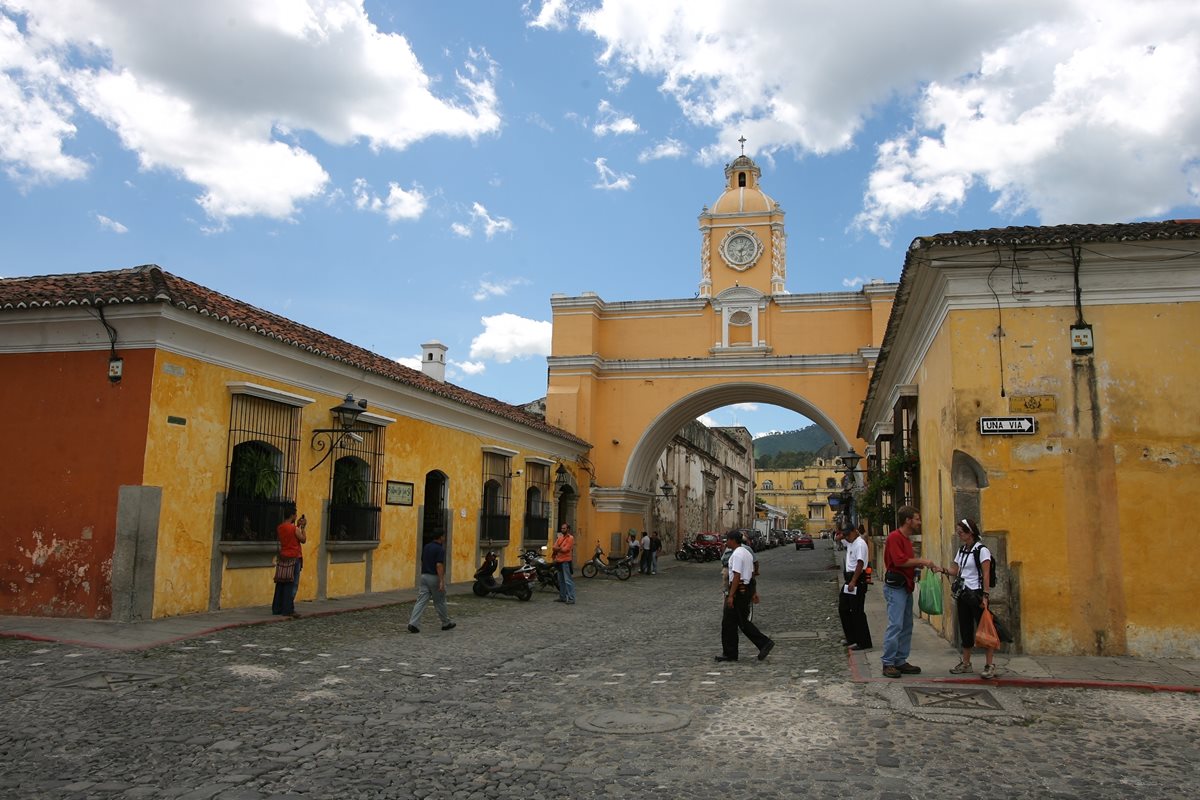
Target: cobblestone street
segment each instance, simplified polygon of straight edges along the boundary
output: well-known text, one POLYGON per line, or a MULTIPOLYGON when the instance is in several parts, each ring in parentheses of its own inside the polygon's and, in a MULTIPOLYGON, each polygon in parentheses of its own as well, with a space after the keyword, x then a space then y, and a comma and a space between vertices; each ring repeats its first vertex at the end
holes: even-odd
MULTIPOLYGON (((132 654, 17 640, 0 640, 4 721, 0 739, 0 796, 8 798, 485 798, 794 796, 895 798, 948 797, 1168 797, 1190 792, 1200 728, 1200 696, 1086 689, 985 687, 954 691, 919 680, 854 682, 840 638, 828 542, 813 552, 781 548, 764 553, 757 622, 778 644, 768 660, 759 663, 744 638, 741 662, 719 665, 719 564, 669 564, 657 577, 578 579, 578 605, 564 606, 542 591, 530 602, 456 594, 450 599, 457 629, 442 633, 430 608, 419 636, 406 633, 408 605, 229 631, 132 654)), ((871 619, 877 646, 883 641, 882 619, 871 619)))

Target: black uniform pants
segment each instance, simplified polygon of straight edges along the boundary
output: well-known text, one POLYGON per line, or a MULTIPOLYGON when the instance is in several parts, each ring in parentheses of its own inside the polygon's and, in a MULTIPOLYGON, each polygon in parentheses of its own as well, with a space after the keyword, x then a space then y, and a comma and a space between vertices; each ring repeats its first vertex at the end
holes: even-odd
MULTIPOLYGON (((858 592, 852 596, 839 589, 839 597, 838 610, 845 637, 847 641, 862 648, 868 648, 873 646, 867 618, 865 612, 865 603, 867 588, 864 575, 860 575, 859 580, 856 586, 858 592)), ((844 572, 846 584, 853 576, 852 572, 844 572)))
POLYGON ((721 633, 723 655, 727 658, 734 659, 738 658, 739 630, 748 637, 755 647, 760 650, 771 641, 749 619, 749 610, 755 590, 755 584, 753 580, 748 586, 742 585, 738 591, 733 591, 733 600, 732 607, 728 602, 724 603, 721 633))

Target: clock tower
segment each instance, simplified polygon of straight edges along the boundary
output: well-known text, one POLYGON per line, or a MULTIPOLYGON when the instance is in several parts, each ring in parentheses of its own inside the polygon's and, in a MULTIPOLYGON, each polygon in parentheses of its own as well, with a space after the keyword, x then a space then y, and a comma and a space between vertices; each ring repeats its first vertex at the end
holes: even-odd
POLYGON ((702 236, 700 297, 714 297, 733 286, 753 288, 765 295, 785 294, 786 264, 786 235, 784 229, 784 213, 780 206, 760 188, 761 169, 744 153, 725 167, 726 184, 724 191, 711 207, 705 207, 698 218, 702 236))

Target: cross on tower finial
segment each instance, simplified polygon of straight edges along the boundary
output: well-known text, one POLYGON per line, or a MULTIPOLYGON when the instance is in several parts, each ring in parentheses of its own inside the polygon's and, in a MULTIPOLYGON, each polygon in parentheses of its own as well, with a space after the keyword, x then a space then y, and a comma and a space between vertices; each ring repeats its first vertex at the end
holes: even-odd
POLYGON ((744 155, 744 146, 747 140, 743 134, 738 140, 741 145, 741 155, 744 155))

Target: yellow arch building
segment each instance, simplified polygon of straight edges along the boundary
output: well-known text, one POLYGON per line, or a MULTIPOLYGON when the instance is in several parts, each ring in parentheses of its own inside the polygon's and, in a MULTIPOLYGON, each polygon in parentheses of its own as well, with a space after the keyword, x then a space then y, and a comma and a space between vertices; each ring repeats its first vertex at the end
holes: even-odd
MULTIPOLYGON (((552 296, 553 324, 546 421, 594 444, 590 460, 578 463, 591 482, 590 505, 580 510, 579 523, 596 535, 653 528, 652 501, 664 476, 658 474, 659 456, 682 425, 713 409, 739 402, 771 403, 800 413, 826 429, 840 449, 865 446, 855 431, 896 290, 896 284, 875 283, 855 292, 792 294, 787 292, 785 210, 760 187, 761 169, 743 154, 725 167, 725 185, 717 200, 700 213, 699 285, 693 298, 608 302, 593 294, 552 296)), ((753 506, 737 510, 741 519, 753 519, 753 506)))

